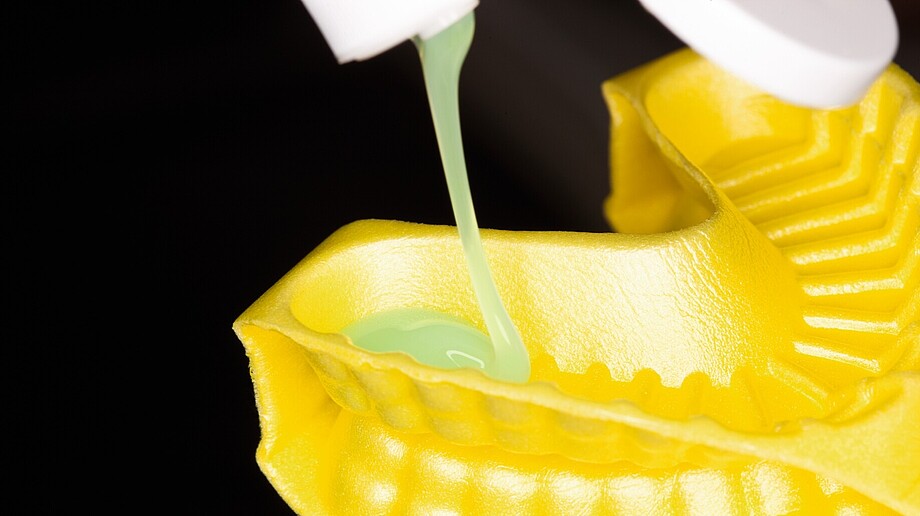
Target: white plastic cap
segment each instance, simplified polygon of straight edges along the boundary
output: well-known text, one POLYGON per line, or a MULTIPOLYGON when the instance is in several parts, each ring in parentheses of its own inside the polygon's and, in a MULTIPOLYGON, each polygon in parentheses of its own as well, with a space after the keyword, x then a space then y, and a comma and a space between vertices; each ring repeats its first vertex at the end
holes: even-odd
POLYGON ((427 38, 441 31, 474 9, 478 4, 478 0, 302 0, 336 57, 339 63, 371 58, 417 35, 427 38))
POLYGON ((893 59, 898 46, 898 30, 895 15, 888 0, 640 0, 644 7, 691 48, 731 73, 789 103, 819 108, 831 108, 850 105, 860 100, 870 86, 893 59))

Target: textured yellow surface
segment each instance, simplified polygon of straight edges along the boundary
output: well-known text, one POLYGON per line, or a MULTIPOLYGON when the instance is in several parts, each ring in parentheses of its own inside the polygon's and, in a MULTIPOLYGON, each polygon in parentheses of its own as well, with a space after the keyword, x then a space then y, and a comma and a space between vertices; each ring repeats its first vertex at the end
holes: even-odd
POLYGON ((337 330, 366 315, 398 307, 431 308, 457 315, 482 328, 455 228, 386 221, 361 221, 338 230, 271 288, 233 323, 250 359, 262 433, 257 462, 283 498, 300 514, 452 514, 583 513, 665 514, 920 513, 920 191, 920 86, 893 65, 857 107, 835 111, 812 111, 786 106, 730 78, 690 51, 680 51, 604 84, 613 122, 611 148, 612 192, 604 208, 617 234, 483 231, 484 244, 499 291, 529 350, 533 366, 530 384, 503 384, 471 370, 438 371, 399 354, 376 355, 351 345, 337 330))

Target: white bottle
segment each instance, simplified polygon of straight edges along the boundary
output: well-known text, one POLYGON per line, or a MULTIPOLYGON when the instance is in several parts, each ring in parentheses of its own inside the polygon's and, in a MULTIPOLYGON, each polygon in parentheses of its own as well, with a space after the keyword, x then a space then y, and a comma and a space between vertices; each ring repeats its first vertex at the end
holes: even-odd
MULTIPOLYGON (((639 0, 641 4, 675 34, 696 51, 740 78, 787 102, 816 108, 832 108, 856 103, 895 56, 899 36, 894 12, 888 0, 639 0)), ((340 63, 370 58, 417 35, 425 38, 436 34, 475 8, 479 0, 302 0, 340 63)))
POLYGON ((677 36, 699 53, 736 76, 789 103, 820 108, 831 108, 856 103, 892 60, 897 49, 899 35, 894 12, 888 0, 639 0, 644 6, 677 36))
POLYGON ((373 57, 417 35, 426 38, 438 33, 474 9, 478 4, 478 0, 302 0, 339 62, 359 61, 373 57))

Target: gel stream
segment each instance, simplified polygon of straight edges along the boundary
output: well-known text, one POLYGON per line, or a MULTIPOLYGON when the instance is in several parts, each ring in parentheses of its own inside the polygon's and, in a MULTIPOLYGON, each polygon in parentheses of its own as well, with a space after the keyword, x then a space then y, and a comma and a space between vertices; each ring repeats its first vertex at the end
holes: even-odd
POLYGON ((419 308, 406 308, 375 314, 356 322, 341 331, 360 347, 374 352, 404 352, 425 364, 446 369, 475 368, 496 379, 512 382, 526 382, 530 374, 530 363, 527 351, 497 292, 483 250, 470 192, 460 130, 458 91, 460 70, 471 43, 474 31, 474 18, 472 12, 443 31, 428 39, 414 38, 420 56, 429 102, 454 215, 475 294, 491 339, 466 321, 445 313, 419 308))

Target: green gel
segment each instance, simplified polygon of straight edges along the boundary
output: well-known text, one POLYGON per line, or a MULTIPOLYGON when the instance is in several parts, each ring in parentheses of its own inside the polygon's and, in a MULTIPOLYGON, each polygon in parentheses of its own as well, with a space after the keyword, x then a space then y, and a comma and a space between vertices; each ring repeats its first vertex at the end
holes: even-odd
POLYGON ((438 311, 414 308, 405 308, 375 314, 354 323, 344 331, 355 343, 370 351, 379 352, 405 352, 420 362, 433 366, 450 369, 466 367, 473 367, 489 373, 495 369, 491 342, 487 336, 464 320, 438 311))
POLYGON ((511 382, 526 382, 531 372, 528 353, 497 292, 483 250, 471 196, 462 144, 459 115, 458 87, 460 71, 473 38, 474 18, 471 13, 430 39, 415 38, 421 60, 429 102, 453 210, 475 294, 491 339, 465 321, 444 313, 421 309, 404 309, 376 314, 357 322, 343 330, 357 346, 373 351, 387 352, 398 351, 407 353, 420 362, 442 368, 475 368, 494 378, 511 382))

